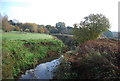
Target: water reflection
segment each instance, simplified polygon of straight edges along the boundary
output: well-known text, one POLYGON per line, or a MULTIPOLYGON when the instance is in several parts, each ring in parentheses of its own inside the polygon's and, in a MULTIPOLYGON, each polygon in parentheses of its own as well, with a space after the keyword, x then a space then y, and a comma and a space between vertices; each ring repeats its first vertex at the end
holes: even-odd
POLYGON ((37 67, 33 69, 27 70, 25 74, 21 76, 20 80, 23 79, 52 79, 54 75, 55 71, 55 68, 56 70, 61 61, 61 58, 63 58, 63 55, 61 55, 61 57, 50 62, 43 63, 38 65, 37 67))

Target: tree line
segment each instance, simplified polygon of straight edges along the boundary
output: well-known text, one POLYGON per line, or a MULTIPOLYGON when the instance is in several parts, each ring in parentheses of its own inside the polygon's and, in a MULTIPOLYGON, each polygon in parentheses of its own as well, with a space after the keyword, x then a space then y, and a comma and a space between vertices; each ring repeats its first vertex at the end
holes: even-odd
POLYGON ((109 21, 109 19, 104 16, 105 15, 99 14, 91 14, 85 17, 84 16, 84 21, 79 22, 81 23, 75 24, 72 26, 74 27, 66 26, 64 22, 59 22, 54 25, 56 26, 48 25, 41 25, 34 23, 30 23, 28 22, 24 23, 13 20, 8 20, 8 16, 6 15, 2 16, 0 13, 0 19, 2 23, 1 22, 0 28, 5 32, 15 31, 28 32, 33 32, 31 33, 35 32, 39 33, 54 34, 65 34, 74 35, 75 39, 78 41, 83 42, 88 40, 93 39, 100 36, 105 36, 109 38, 114 38, 111 31, 109 31, 110 26, 109 21))
POLYGON ((60 22, 56 23, 56 25, 55 26, 49 25, 38 25, 40 24, 26 22, 26 23, 17 22, 13 20, 8 20, 8 16, 6 15, 3 16, 1 15, 0 14, 0 18, 2 22, 2 24, 0 28, 5 32, 15 31, 28 32, 33 32, 31 33, 35 32, 40 33, 52 34, 56 33, 69 34, 73 34, 71 33, 73 28, 73 27, 68 26, 66 27, 64 22, 60 22))

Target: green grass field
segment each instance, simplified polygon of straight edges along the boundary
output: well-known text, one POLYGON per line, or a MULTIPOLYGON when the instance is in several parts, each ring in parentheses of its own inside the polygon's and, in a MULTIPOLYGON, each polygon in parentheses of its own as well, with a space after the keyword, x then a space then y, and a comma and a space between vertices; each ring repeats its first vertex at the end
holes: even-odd
POLYGON ((54 37, 50 35, 46 34, 34 33, 28 33, 24 32, 26 33, 18 32, 10 32, 8 33, 2 33, 2 39, 5 40, 3 39, 11 40, 15 40, 20 39, 21 40, 34 39, 54 39, 54 37))

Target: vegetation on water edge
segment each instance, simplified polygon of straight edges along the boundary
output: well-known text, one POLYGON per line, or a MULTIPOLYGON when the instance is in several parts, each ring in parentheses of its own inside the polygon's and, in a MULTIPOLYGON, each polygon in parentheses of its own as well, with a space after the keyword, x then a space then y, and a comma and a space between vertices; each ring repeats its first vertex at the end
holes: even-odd
POLYGON ((64 55, 65 59, 59 68, 58 75, 54 78, 65 79, 101 79, 101 81, 104 81, 112 79, 120 79, 120 58, 120 52, 118 46, 118 44, 119 40, 107 39, 97 39, 95 40, 90 40, 80 45, 76 48, 76 50, 68 52, 64 55))
POLYGON ((2 54, 3 59, 2 60, 3 75, 3 79, 12 79, 18 76, 19 73, 28 68, 32 65, 33 65, 33 66, 37 64, 39 60, 46 58, 48 58, 52 56, 54 56, 61 53, 64 47, 64 43, 63 45, 62 41, 58 40, 44 39, 38 39, 34 40, 30 39, 31 40, 4 40, 2 46, 3 53, 2 54))

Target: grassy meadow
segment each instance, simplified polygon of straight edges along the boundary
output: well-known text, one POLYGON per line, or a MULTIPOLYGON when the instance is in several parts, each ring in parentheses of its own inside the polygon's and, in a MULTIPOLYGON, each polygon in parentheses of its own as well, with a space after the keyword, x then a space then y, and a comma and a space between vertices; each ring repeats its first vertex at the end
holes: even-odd
POLYGON ((34 39, 54 39, 54 37, 50 35, 46 34, 32 33, 21 32, 17 32, 13 31, 14 32, 2 33, 2 39, 5 40, 3 39, 10 40, 15 40, 20 39, 21 40, 34 39))

